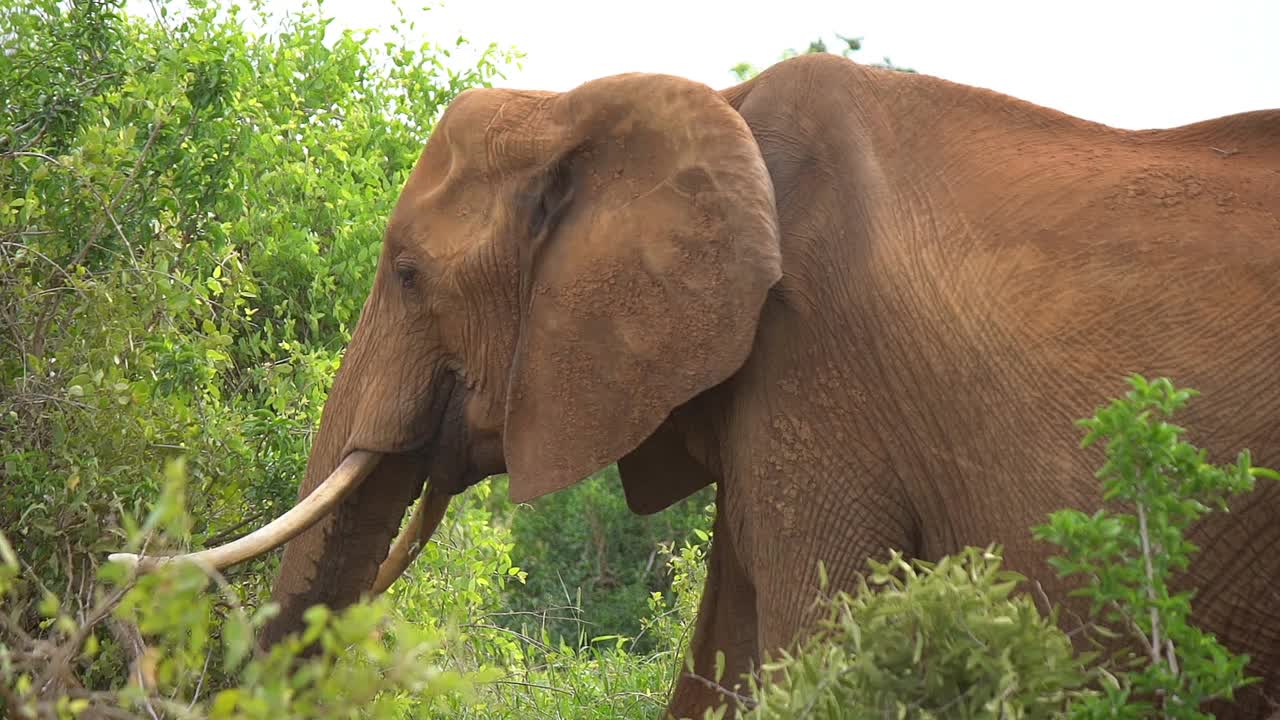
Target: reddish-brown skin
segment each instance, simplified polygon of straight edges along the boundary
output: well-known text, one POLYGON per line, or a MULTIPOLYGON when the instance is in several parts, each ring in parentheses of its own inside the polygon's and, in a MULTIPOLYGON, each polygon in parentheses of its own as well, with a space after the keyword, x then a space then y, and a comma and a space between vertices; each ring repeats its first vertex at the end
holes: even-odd
MULTIPOLYGON (((643 75, 611 77, 563 94, 476 90, 457 99, 439 123, 390 220, 373 290, 327 404, 301 496, 354 448, 394 453, 337 513, 288 545, 274 596, 284 610, 261 638, 268 645, 299 626, 306 605, 347 605, 370 586, 406 507, 427 476, 451 493, 505 470, 515 500, 531 500, 618 460, 628 501, 637 512, 655 512, 710 482, 718 483, 718 510, 707 584, 691 649, 696 672, 711 676, 716 649, 724 650, 730 679, 805 629, 822 559, 834 586, 848 589, 869 558, 894 547, 930 560, 968 545, 1004 544, 1008 566, 1037 579, 1054 602, 1067 599, 1028 530, 1058 507, 1096 508, 1098 451, 1080 451, 1074 421, 1125 389, 1126 374, 1166 375, 1203 393, 1181 420, 1220 462, 1249 447, 1260 465, 1280 464, 1280 110, 1248 113, 1169 130, 1134 132, 1111 129, 988 91, 817 55, 792 59, 723 94, 677 77, 643 75)), ((1238 717, 1257 717, 1280 685, 1280 490, 1268 482, 1196 531, 1196 620, 1236 651, 1249 653, 1263 682, 1244 694, 1238 717)), ((687 717, 717 699, 708 685, 683 677, 668 710, 687 717)))

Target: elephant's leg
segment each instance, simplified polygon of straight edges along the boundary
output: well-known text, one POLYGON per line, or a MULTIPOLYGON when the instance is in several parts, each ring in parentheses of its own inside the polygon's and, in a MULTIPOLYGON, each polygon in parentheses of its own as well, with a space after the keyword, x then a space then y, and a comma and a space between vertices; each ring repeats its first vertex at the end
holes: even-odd
POLYGON ((717 651, 723 652, 725 659, 724 672, 718 684, 733 692, 757 657, 757 622, 755 592, 746 575, 724 516, 724 505, 721 491, 708 563, 706 582, 689 651, 693 666, 692 675, 684 665, 667 710, 669 716, 675 718, 701 718, 703 709, 731 701, 715 684, 715 662, 717 651))
MULTIPOLYGON (((900 550, 906 558, 925 557, 913 509, 892 482, 855 480, 844 486, 832 481, 823 491, 792 501, 784 494, 779 497, 768 495, 750 504, 750 536, 755 540, 744 555, 749 574, 757 591, 758 647, 761 655, 776 658, 780 650, 790 650, 814 630, 827 611, 818 603, 820 595, 857 591, 859 576, 869 570, 867 559, 887 560, 890 550, 900 550), (824 570, 827 582, 824 591, 821 580, 824 570)), ((839 477, 837 468, 823 467, 809 473, 813 477, 839 477)), ((782 479, 774 487, 798 486, 801 481, 782 479)))

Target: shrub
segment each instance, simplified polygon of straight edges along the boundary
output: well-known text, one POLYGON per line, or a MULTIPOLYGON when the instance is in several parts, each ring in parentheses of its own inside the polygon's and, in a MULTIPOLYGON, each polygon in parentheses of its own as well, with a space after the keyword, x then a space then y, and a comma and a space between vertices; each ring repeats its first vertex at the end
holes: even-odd
POLYGON ((752 720, 807 718, 1058 718, 1086 677, 1066 635, 1050 619, 1042 618, 1031 597, 1012 593, 1021 576, 1001 569, 998 549, 968 548, 935 564, 906 560, 895 551, 887 563, 871 562, 871 572, 853 595, 841 593, 823 601, 827 613, 817 632, 798 649, 760 667, 769 679, 750 682, 756 706, 739 714, 752 720))
POLYGON ((1072 718, 1211 718, 1199 709, 1204 702, 1217 698, 1231 699, 1234 691, 1247 683, 1244 672, 1249 657, 1232 655, 1213 637, 1189 623, 1193 591, 1171 592, 1173 574, 1185 570, 1196 547, 1184 537, 1193 522, 1214 509, 1226 511, 1229 495, 1253 490, 1255 476, 1276 477, 1275 471, 1252 467, 1248 451, 1241 452, 1234 464, 1218 466, 1208 462, 1206 452, 1182 440, 1185 429, 1166 421, 1196 394, 1192 389, 1178 389, 1165 377, 1150 382, 1137 374, 1128 379, 1133 389, 1079 424, 1087 431, 1083 446, 1105 441, 1107 461, 1098 472, 1105 500, 1133 510, 1125 513, 1103 508, 1090 516, 1074 509, 1055 512, 1047 524, 1035 528, 1036 536, 1061 546, 1067 554, 1050 560, 1062 577, 1079 576, 1086 580, 1074 594, 1090 599, 1093 632, 1109 637, 1127 637, 1143 652, 1137 657, 1127 646, 1099 669, 1104 692, 1073 705, 1072 718))
MULTIPOLYGON (((643 628, 659 637, 660 651, 645 655, 628 652, 629 638, 602 638, 576 647, 514 632, 497 624, 504 584, 523 575, 509 560, 510 540, 486 509, 488 485, 479 487, 471 501, 453 512, 405 581, 374 602, 356 604, 336 614, 318 606, 306 613, 307 628, 263 653, 252 646, 254 635, 275 609, 269 605, 253 610, 242 605, 224 578, 187 563, 167 565, 153 573, 137 577, 116 563, 102 567, 97 580, 62 598, 47 590, 0 533, 0 710, 15 718, 80 717, 144 718, 169 717, 224 719, 443 716, 480 719, 545 715, 578 718, 652 718, 663 706, 701 587, 699 545, 688 545, 674 559, 678 605, 670 606, 662 593, 654 593, 643 628), (101 673, 106 653, 115 671, 86 684, 89 673, 101 673), (314 641, 320 651, 304 657, 303 646, 314 641)), ((130 532, 130 548, 182 543, 192 525, 183 505, 187 483, 182 461, 169 463, 162 494, 149 516, 130 532)))
MULTIPOLYGON (((0 343, 0 475, 0 521, 47 583, 60 586, 71 576, 92 576, 82 561, 118 543, 121 512, 137 514, 160 491, 153 479, 167 457, 186 458, 195 542, 216 544, 262 524, 292 505, 320 409, 368 289, 386 219, 436 117, 459 91, 489 83, 511 56, 490 46, 468 67, 446 57, 458 47, 408 42, 408 20, 386 29, 388 45, 376 44, 368 33, 345 31, 326 41, 330 23, 307 7, 282 19, 275 34, 252 35, 237 8, 160 1, 154 21, 127 15, 122 0, 14 0, 0 12, 0 343)), ((237 585, 250 600, 263 589, 268 560, 236 568, 237 585)), ((249 22, 271 26, 265 14, 249 22)))
MULTIPOLYGON (((308 611, 306 629, 263 653, 253 651, 252 638, 273 609, 269 606, 250 614, 220 577, 189 563, 174 563, 139 577, 118 564, 103 566, 99 580, 72 598, 59 598, 32 573, 21 573, 20 559, 5 536, 0 533, 0 708, 15 718, 78 717, 137 718, 174 717, 222 719, 396 717, 440 694, 465 692, 471 683, 456 672, 440 670, 439 660, 446 634, 439 629, 395 618, 387 599, 354 606, 336 615, 319 606, 308 611), (128 677, 101 689, 87 686, 82 678, 105 647, 97 638, 104 627, 118 647, 129 648, 128 677), (35 629, 25 625, 22 618, 33 615, 42 618, 35 629), (305 658, 301 649, 314 641, 319 651, 305 658), (208 592, 211 578, 224 592, 208 592)), ((181 462, 170 463, 163 495, 143 525, 131 534, 134 548, 168 536, 181 538, 191 523, 182 502, 186 481, 181 462)))
MULTIPOLYGON (((27 584, 58 589, 71 618, 92 610, 99 563, 130 536, 126 528, 160 493, 164 462, 182 458, 188 479, 185 501, 192 510, 188 532, 154 540, 210 546, 245 533, 292 506, 319 411, 368 288, 385 220, 438 112, 463 89, 487 84, 513 56, 494 47, 482 48, 470 67, 447 56, 467 48, 464 38, 445 46, 410 41, 407 18, 384 30, 385 46, 362 32, 329 33, 329 23, 310 6, 284 17, 273 34, 252 34, 245 26, 274 24, 259 8, 247 22, 237 7, 158 0, 154 19, 125 14, 122 0, 14 0, 0 10, 0 430, 0 524, 18 550, 27 584)), ((77 683, 104 692, 124 679, 131 653, 106 623, 86 624, 98 651, 76 666, 77 683)), ((275 555, 231 569, 227 592, 249 609, 261 605, 275 555)), ((37 638, 48 621, 31 609, 13 616, 15 628, 37 638)), ((205 691, 222 666, 213 662, 205 691)), ((216 646, 219 621, 209 628, 216 646)))

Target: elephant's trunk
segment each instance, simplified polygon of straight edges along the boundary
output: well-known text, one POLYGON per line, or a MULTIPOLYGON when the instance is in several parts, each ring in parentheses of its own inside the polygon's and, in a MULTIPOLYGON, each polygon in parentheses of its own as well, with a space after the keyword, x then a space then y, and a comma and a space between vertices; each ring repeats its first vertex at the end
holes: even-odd
POLYGON ((307 464, 307 475, 298 491, 300 504, 319 490, 319 482, 346 457, 361 450, 381 452, 381 460, 362 485, 334 507, 331 513, 286 544, 270 597, 280 610, 264 627, 257 641, 262 648, 270 647, 286 635, 304 628, 306 608, 322 604, 336 611, 388 586, 417 554, 417 544, 433 530, 448 498, 437 497, 442 481, 432 482, 426 493, 423 489, 439 455, 438 431, 445 419, 443 410, 455 387, 441 372, 430 347, 406 346, 418 337, 387 325, 379 318, 400 316, 376 282, 328 397, 307 464), (408 508, 420 496, 424 501, 414 521, 392 548, 408 508))

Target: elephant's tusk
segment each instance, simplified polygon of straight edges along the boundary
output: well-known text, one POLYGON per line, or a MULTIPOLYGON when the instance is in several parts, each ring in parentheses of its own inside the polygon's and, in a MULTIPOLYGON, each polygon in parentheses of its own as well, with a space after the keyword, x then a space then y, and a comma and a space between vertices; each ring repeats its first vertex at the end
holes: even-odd
POLYGON ((175 560, 190 561, 215 570, 220 570, 263 554, 284 544, 320 520, 357 487, 377 465, 382 455, 367 451, 354 451, 345 457, 341 464, 312 492, 296 505, 267 525, 228 544, 194 553, 169 556, 141 556, 131 553, 116 553, 109 555, 109 560, 134 565, 145 571, 175 560))
POLYGON ((448 494, 432 490, 429 480, 421 497, 416 505, 408 523, 397 537, 385 560, 380 565, 372 590, 373 595, 381 594, 399 577, 427 543, 442 520, 451 498, 448 494))

